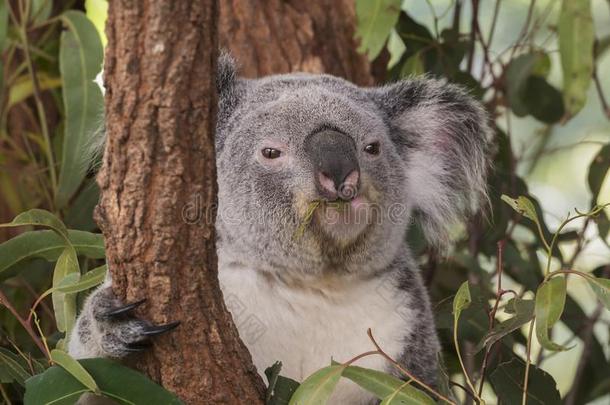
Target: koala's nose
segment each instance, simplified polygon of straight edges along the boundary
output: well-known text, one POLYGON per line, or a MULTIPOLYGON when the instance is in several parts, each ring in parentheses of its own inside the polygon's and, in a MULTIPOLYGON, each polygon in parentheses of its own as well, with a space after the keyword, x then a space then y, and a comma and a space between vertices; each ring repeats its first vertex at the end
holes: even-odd
POLYGON ((323 197, 333 200, 339 198, 345 201, 349 201, 357 196, 360 176, 355 144, 351 137, 338 131, 330 130, 324 130, 308 136, 305 142, 305 150, 308 156, 312 161, 315 173, 315 183, 318 190, 323 197))

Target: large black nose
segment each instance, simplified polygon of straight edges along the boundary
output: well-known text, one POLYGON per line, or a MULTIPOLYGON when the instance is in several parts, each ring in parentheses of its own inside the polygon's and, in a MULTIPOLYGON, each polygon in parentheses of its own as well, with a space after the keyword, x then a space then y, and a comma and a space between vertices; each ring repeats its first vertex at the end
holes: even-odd
POLYGON ((340 199, 348 201, 356 197, 358 190, 360 176, 355 144, 352 138, 345 134, 337 131, 328 129, 309 135, 305 141, 305 150, 314 165, 315 181, 316 187, 323 197, 333 200, 340 199))

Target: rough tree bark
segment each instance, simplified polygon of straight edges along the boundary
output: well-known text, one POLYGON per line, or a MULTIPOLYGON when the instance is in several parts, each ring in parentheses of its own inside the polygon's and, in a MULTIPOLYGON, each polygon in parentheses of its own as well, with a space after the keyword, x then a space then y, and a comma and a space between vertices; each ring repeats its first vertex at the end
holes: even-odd
POLYGON ((220 22, 219 29, 221 46, 230 50, 240 64, 240 74, 249 77, 257 77, 272 74, 300 71, 315 73, 328 73, 345 78, 360 85, 369 85, 382 81, 385 76, 388 55, 385 53, 372 64, 361 54, 357 52, 358 42, 354 39, 356 20, 353 0, 319 0, 313 1, 291 0, 223 0, 220 5, 220 22))
POLYGON ((126 302, 148 297, 147 305, 137 314, 158 324, 179 320, 181 324, 175 331, 158 339, 151 351, 134 359, 135 366, 189 403, 262 403, 264 387, 225 307, 218 283, 216 269, 215 235, 212 211, 216 201, 216 178, 213 139, 216 109, 215 76, 218 42, 217 35, 218 3, 214 0, 173 1, 151 0, 117 0, 110 2, 107 25, 108 45, 105 62, 107 127, 108 141, 104 163, 98 179, 102 196, 95 216, 106 238, 107 260, 112 273, 115 294, 126 302), (194 204, 204 215, 196 221, 182 214, 194 204))

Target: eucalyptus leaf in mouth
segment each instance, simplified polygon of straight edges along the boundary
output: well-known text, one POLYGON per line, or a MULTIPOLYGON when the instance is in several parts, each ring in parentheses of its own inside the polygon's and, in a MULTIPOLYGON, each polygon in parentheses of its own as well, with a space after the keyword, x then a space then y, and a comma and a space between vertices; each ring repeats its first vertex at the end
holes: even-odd
POLYGON ((298 226, 294 234, 294 239, 299 239, 303 236, 306 227, 310 224, 313 217, 315 211, 320 205, 323 202, 319 200, 314 200, 309 203, 304 217, 298 226))
POLYGON ((309 226, 311 222, 316 209, 321 206, 328 208, 333 208, 340 212, 344 212, 348 207, 350 203, 347 201, 340 200, 334 201, 314 200, 308 203, 305 215, 303 219, 299 224, 293 236, 295 240, 300 238, 304 235, 305 229, 309 226))

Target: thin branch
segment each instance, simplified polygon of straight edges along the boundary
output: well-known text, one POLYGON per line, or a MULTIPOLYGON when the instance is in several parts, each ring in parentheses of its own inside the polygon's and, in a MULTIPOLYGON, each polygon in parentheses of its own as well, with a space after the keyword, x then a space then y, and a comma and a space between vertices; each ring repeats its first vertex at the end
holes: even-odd
POLYGON ((472 73, 472 69, 473 65, 475 49, 476 35, 478 24, 479 0, 472 0, 472 17, 471 22, 470 43, 470 47, 467 65, 467 71, 472 73))
POLYGON ((380 355, 381 355, 394 365, 395 367, 408 377, 432 394, 442 400, 448 403, 453 405, 457 405, 455 402, 444 396, 426 384, 407 370, 395 360, 388 355, 379 345, 373 336, 370 327, 367 331, 368 336, 380 355))
MULTIPOLYGON (((510 291, 504 291, 502 288, 503 260, 503 251, 506 240, 500 240, 497 244, 497 267, 498 283, 495 302, 493 307, 489 314, 489 330, 493 329, 495 322, 495 318, 502 296, 510 291)), ((493 346, 493 344, 486 348, 483 361, 480 372, 481 379, 479 386, 478 396, 481 397, 486 375, 486 370, 489 359, 489 355, 493 346)))
POLYGON ((531 349, 533 337, 533 333, 535 318, 530 321, 530 326, 528 334, 527 344, 526 359, 526 364, 524 382, 523 386, 522 405, 526 405, 527 399, 527 394, 529 378, 529 373, 531 362, 531 349))
POLYGON ((6 307, 15 317, 30 336, 34 342, 48 359, 48 353, 39 336, 35 333, 30 324, 25 321, 16 310, 10 302, 6 296, 3 291, 0 290, 0 303, 6 307))

